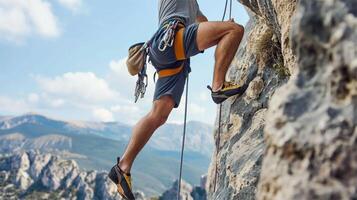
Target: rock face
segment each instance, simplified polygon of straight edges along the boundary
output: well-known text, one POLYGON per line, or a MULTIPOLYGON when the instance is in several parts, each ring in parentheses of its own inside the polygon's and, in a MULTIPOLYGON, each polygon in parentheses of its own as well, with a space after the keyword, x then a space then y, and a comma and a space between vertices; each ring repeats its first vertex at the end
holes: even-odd
POLYGON ((357 199, 357 132, 355 128, 357 123, 356 113, 357 95, 357 4, 355 0, 327 0, 323 1, 295 0, 240 0, 246 7, 251 18, 246 26, 243 40, 233 61, 227 78, 236 82, 245 81, 248 74, 258 68, 258 74, 250 84, 245 94, 240 97, 233 97, 222 104, 220 140, 218 137, 218 115, 215 128, 216 148, 209 171, 207 188, 208 192, 208 199, 226 200, 241 199, 357 199), (217 170, 217 179, 214 178, 217 170))
POLYGON ((246 32, 239 49, 229 71, 228 78, 236 82, 241 82, 246 81, 248 75, 254 71, 258 70, 257 76, 250 84, 245 94, 239 98, 233 97, 222 104, 220 144, 217 144, 218 140, 218 119, 216 125, 215 137, 216 141, 216 151, 213 156, 208 177, 208 199, 226 200, 235 199, 255 199, 263 157, 263 153, 265 147, 263 134, 268 106, 268 104, 276 89, 287 82, 289 75, 289 71, 286 65, 295 65, 295 58, 293 54, 288 52, 292 52, 289 45, 285 41, 289 34, 285 33, 289 30, 288 22, 293 13, 295 7, 293 2, 283 4, 277 1, 255 0, 246 1, 242 0, 242 3, 247 6, 250 19, 245 28, 246 32), (278 14, 273 10, 267 8, 284 10, 289 5, 293 6, 284 12, 278 14), (215 180, 216 169, 217 171, 217 179, 215 180))
POLYGON ((266 148, 258 195, 258 199, 357 199, 357 131, 356 127, 357 85, 357 2, 353 0, 331 0, 319 1, 301 0, 292 27, 292 44, 297 57, 299 67, 296 75, 273 96, 267 115, 267 121, 265 129, 266 148))
MULTIPOLYGON (((35 151, 31 151, 13 155, 8 157, 0 157, 0 199, 62 199, 79 199, 86 200, 92 199, 119 200, 121 199, 116 190, 116 186, 108 179, 107 174, 108 173, 92 171, 80 171, 75 161, 71 160, 61 160, 59 157, 48 154, 41 154, 35 151)), ((138 200, 144 200, 145 196, 141 193, 137 191, 136 196, 138 200)))

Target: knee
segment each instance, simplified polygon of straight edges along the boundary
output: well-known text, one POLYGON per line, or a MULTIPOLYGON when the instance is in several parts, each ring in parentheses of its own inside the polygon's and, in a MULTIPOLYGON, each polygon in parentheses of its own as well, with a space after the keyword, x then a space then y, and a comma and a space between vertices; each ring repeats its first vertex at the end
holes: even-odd
POLYGON ((166 123, 167 120, 169 116, 168 114, 161 113, 157 111, 154 110, 150 112, 150 116, 158 127, 166 123))
POLYGON ((243 26, 239 24, 233 23, 232 28, 232 30, 236 36, 241 37, 244 35, 244 28, 243 26))
POLYGON ((241 25, 234 22, 228 22, 230 26, 230 30, 231 34, 233 34, 238 37, 238 36, 242 37, 244 33, 244 27, 241 25))
POLYGON ((169 112, 165 110, 159 109, 155 107, 154 107, 149 114, 149 118, 150 117, 152 122, 154 122, 154 124, 158 127, 166 123, 166 122, 169 117, 170 112, 169 112))
POLYGON ((167 120, 169 116, 169 115, 173 108, 175 104, 175 103, 172 97, 168 95, 164 95, 166 96, 163 96, 159 99, 155 101, 154 100, 154 105, 150 113, 149 112, 149 117, 150 117, 152 122, 154 122, 157 127, 158 127, 164 124, 167 120))

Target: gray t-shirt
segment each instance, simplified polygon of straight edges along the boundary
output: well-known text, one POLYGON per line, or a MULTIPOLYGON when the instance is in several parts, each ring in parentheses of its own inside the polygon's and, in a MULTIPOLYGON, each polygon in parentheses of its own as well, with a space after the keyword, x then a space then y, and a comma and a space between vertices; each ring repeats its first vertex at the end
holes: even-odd
POLYGON ((187 26, 194 23, 196 19, 197 16, 201 16, 203 15, 199 8, 199 6, 196 0, 159 0, 159 24, 170 18, 176 16, 185 18, 185 22, 187 26))

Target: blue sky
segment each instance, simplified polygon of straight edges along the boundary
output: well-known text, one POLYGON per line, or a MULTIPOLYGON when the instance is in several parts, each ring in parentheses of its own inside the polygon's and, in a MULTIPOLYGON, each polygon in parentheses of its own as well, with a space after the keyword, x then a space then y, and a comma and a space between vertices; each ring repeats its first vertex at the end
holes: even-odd
MULTIPOLYGON (((157 27, 157 1, 109 0, 105 1, 83 0, 0 0, 0 76, 0 115, 17 115, 29 112, 41 113, 51 117, 68 120, 107 121, 119 121, 132 124, 151 109, 154 84, 151 80, 145 99, 141 99, 137 104, 133 104, 133 91, 136 78, 130 77, 125 68, 125 58, 127 54, 127 48, 134 43, 147 40, 155 31, 157 27)), ((211 100, 206 85, 211 84, 214 59, 214 48, 192 59, 191 64, 192 71, 190 75, 189 110, 188 120, 197 120, 213 124, 216 113, 216 106, 211 100)), ((202 12, 213 22, 221 19, 225 1, 208 1, 198 0, 202 12)), ((233 16, 236 21, 244 25, 249 20, 246 12, 241 5, 234 1, 233 16)), ((179 123, 183 121, 184 95, 180 107, 174 110, 168 121, 179 123)))

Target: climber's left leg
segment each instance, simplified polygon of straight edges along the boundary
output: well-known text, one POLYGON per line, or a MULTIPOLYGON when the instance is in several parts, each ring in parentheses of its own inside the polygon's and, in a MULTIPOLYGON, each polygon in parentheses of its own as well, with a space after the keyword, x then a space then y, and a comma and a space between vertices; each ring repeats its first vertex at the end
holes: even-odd
POLYGON ((248 82, 242 85, 237 84, 233 83, 229 83, 225 81, 225 77, 228 69, 232 61, 240 43, 244 33, 244 28, 240 25, 237 24, 232 21, 226 22, 206 22, 200 23, 197 34, 197 45, 199 50, 203 50, 213 46, 217 45, 215 53, 215 63, 212 87, 208 86, 212 93, 211 94, 213 101, 218 104, 223 102, 228 98, 235 95, 242 95, 245 91, 249 83, 248 82))
POLYGON ((217 45, 215 52, 215 61, 214 74, 213 78, 212 87, 213 91, 216 91, 221 88, 224 82, 226 73, 230 64, 234 57, 244 33, 244 28, 240 25, 230 21, 228 22, 204 22, 200 23, 197 33, 197 45, 199 50, 203 50, 211 47, 217 45))

